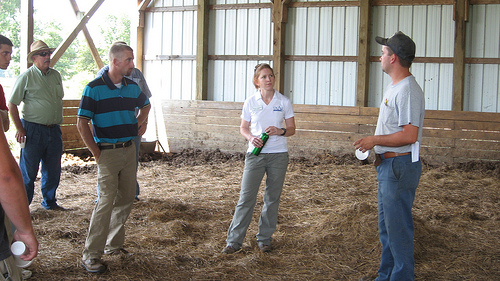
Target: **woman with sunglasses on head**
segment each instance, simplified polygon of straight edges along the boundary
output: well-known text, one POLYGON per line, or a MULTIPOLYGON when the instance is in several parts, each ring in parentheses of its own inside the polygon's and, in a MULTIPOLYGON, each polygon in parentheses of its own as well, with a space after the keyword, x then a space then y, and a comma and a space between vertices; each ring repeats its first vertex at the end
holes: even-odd
POLYGON ((260 185, 265 173, 267 176, 264 197, 264 202, 259 221, 259 230, 256 236, 259 248, 264 252, 272 251, 272 235, 276 229, 278 208, 281 194, 289 159, 286 138, 295 134, 295 125, 294 114, 291 101, 273 88, 275 80, 273 69, 267 64, 260 64, 255 67, 253 81, 257 90, 255 94, 246 99, 242 110, 240 132, 249 142, 248 149, 246 154, 244 171, 242 179, 240 195, 231 224, 228 231, 224 253, 231 254, 241 249, 243 241, 252 218, 253 213, 260 185), (269 137, 265 145, 260 136, 265 132, 269 137), (254 148, 262 148, 260 152, 253 154, 254 148))

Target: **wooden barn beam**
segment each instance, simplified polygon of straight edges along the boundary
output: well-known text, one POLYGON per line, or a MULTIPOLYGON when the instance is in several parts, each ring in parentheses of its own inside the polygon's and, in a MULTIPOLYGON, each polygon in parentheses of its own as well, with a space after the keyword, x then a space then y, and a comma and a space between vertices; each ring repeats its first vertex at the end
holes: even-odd
MULTIPOLYGON (((82 32, 83 32, 89 48, 91 52, 93 58, 99 70, 100 69, 104 66, 98 51, 90 34, 86 26, 83 26, 82 32)), ((76 2, 76 0, 69 0, 78 19, 82 18, 83 14, 80 10, 76 2)))
POLYGON ((30 46, 34 39, 33 35, 34 31, 34 21, 33 17, 34 11, 33 0, 21 0, 21 33, 20 38, 21 36, 20 49, 20 67, 22 72, 28 68, 32 63, 28 63, 27 56, 30 50, 30 46))
POLYGON ((90 10, 86 13, 70 35, 59 45, 55 51, 54 55, 52 56, 50 66, 53 67, 64 53, 66 50, 86 24, 105 0, 97 0, 96 2, 90 10))
POLYGON ((453 67, 453 84, 452 111, 463 111, 464 104, 465 80, 465 47, 466 27, 465 23, 468 16, 469 0, 456 0, 454 4, 455 35, 453 67))
POLYGON ((196 100, 207 100, 208 82, 208 47, 209 25, 209 0, 198 0, 197 23, 197 39, 196 62, 196 100))
POLYGON ((145 17, 145 13, 146 9, 151 2, 151 0, 138 0, 138 19, 136 31, 137 35, 135 47, 136 63, 136 67, 142 71, 143 71, 144 53, 144 37, 145 17))
POLYGON ((372 9, 371 0, 360 0, 360 14, 359 41, 358 48, 359 52, 358 57, 357 84, 356 102, 356 106, 364 107, 368 106, 369 82, 370 56, 370 47, 371 29, 372 9))
POLYGON ((285 49, 286 29, 288 7, 291 1, 292 0, 272 0, 273 4, 272 13, 272 20, 274 24, 273 54, 273 66, 275 77, 275 87, 279 92, 284 94, 285 62, 285 49))

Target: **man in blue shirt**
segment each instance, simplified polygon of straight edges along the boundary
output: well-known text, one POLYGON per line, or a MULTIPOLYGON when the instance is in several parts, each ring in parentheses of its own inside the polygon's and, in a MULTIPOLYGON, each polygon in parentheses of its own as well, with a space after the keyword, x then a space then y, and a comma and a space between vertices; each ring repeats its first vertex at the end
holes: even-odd
MULTIPOLYGON (((151 92, 142 72, 138 68, 134 68, 131 72, 129 76, 126 76, 126 78, 130 79, 138 84, 144 94, 149 98, 153 97, 152 96, 151 92)), ((138 168, 138 164, 140 148, 142 137, 142 133, 134 139, 134 141, 136 148, 136 157, 137 155, 136 165, 138 168)), ((107 71, 109 71, 109 65, 106 65, 97 72, 96 78, 101 76, 107 71)), ((136 184, 136 195, 134 199, 139 200, 140 189, 138 181, 136 184)), ((125 42, 119 42, 125 44, 125 42)), ((147 124, 147 120, 145 124, 147 124)), ((99 188, 97 185, 97 189, 99 188)), ((146 127, 143 128, 146 129, 146 127)))
POLYGON ((107 269, 101 258, 103 254, 117 254, 128 253, 123 248, 125 233, 124 225, 130 213, 135 195, 136 173, 136 162, 135 147, 132 140, 143 133, 150 108, 149 100, 136 83, 123 76, 129 76, 134 67, 133 61, 134 57, 132 48, 122 42, 118 42, 112 45, 109 53, 110 61, 110 69, 101 76, 88 84, 84 90, 78 113, 77 127, 83 140, 94 156, 98 165, 98 173, 99 195, 97 203, 93 211, 83 254, 83 266, 88 272, 101 273, 107 269), (89 128, 89 121, 92 121, 93 133, 89 128), (139 108, 137 116, 134 111, 139 108))

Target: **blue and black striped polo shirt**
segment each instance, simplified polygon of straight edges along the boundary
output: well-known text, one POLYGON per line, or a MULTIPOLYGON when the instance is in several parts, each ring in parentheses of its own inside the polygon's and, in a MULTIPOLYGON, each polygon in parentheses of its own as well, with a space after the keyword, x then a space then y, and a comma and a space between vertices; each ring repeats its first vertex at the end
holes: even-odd
POLYGON ((122 81, 122 86, 118 89, 111 81, 106 71, 102 76, 97 78, 88 84, 84 89, 78 112, 78 117, 91 120, 93 127, 93 135, 96 143, 110 143, 125 142, 135 138, 138 134, 138 126, 135 114, 135 109, 145 107, 150 104, 147 96, 143 94, 139 86, 131 80, 124 77, 122 81))

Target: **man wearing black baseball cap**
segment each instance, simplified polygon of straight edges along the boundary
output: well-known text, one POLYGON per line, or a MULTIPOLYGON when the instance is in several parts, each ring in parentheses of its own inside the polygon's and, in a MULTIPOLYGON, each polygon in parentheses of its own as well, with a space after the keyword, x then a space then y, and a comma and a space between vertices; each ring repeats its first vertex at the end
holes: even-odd
POLYGON ((382 254, 377 281, 388 280, 414 280, 414 245, 413 241, 414 233, 412 208, 422 169, 419 153, 425 110, 424 95, 422 90, 409 70, 415 56, 415 44, 412 39, 403 33, 399 31, 389 38, 376 37, 376 42, 382 45, 382 55, 380 59, 382 70, 391 77, 392 82, 386 89, 380 108, 378 122, 374 136, 365 137, 355 142, 354 146, 364 152, 373 148, 376 155, 375 165, 377 170, 378 188, 379 230, 379 237, 382 244, 382 254))

